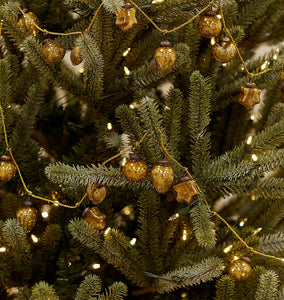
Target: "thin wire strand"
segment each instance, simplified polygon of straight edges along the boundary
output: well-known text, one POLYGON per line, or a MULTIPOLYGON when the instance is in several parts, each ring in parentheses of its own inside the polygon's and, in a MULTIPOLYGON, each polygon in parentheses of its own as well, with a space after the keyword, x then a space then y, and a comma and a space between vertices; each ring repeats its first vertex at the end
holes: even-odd
POLYGON ((27 188, 27 187, 24 180, 18 165, 13 155, 12 150, 9 145, 6 127, 4 114, 3 109, 1 103, 0 104, 0 111, 2 124, 5 142, 7 149, 19 175, 20 179, 24 189, 27 193, 30 196, 34 198, 42 200, 53 204, 56 205, 68 208, 77 208, 83 201, 87 195, 87 194, 84 195, 79 202, 72 206, 61 203, 57 200, 53 200, 43 197, 33 194, 33 192, 27 188))
POLYGON ((223 26, 224 29, 227 35, 230 37, 231 41, 234 45, 236 49, 238 55, 241 61, 248 76, 253 77, 255 77, 263 74, 268 72, 272 70, 273 69, 269 68, 261 72, 256 73, 252 73, 248 70, 237 45, 231 34, 227 28, 226 26, 224 17, 222 7, 221 2, 219 2, 220 13, 223 26))
MULTIPOLYGON (((249 246, 239 235, 230 225, 223 217, 216 212, 211 209, 207 201, 203 195, 203 199, 209 212, 219 218, 230 230, 236 237, 247 249, 253 253, 269 258, 271 258, 279 261, 284 262, 283 258, 276 257, 271 255, 265 254, 256 250, 252 247, 249 246)), ((165 154, 174 162, 180 167, 187 172, 188 176, 192 177, 187 168, 183 166, 172 157, 168 152, 164 145, 162 134, 161 130, 157 127, 156 127, 158 130, 160 134, 161 147, 165 154)), ((199 191, 202 195, 202 193, 199 187, 198 188, 199 191)))
POLYGON ((85 31, 84 33, 88 33, 90 30, 100 10, 103 5, 103 2, 102 2, 97 9, 88 27, 85 31))

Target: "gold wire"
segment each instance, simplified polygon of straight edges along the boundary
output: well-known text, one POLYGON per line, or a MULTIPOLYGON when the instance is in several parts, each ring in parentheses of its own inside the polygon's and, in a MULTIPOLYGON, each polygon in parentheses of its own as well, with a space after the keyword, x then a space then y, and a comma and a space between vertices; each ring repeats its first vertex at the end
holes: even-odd
MULTIPOLYGON (((247 249, 253 253, 269 258, 271 258, 279 261, 284 262, 284 259, 270 255, 265 254, 256 250, 252 247, 249 246, 238 234, 229 224, 223 217, 216 212, 211 209, 207 201, 203 195, 203 199, 209 212, 219 218, 230 230, 237 238, 247 249)), ((174 162, 180 167, 187 172, 188 176, 192 178, 192 177, 187 168, 183 166, 174 159, 168 152, 164 145, 162 134, 161 130, 157 127, 156 127, 158 130, 160 134, 161 147, 165 154, 174 162)), ((199 191, 202 195, 202 193, 199 187, 198 188, 199 191)))
POLYGON ((268 72, 272 70, 273 69, 269 68, 261 72, 255 73, 253 73, 249 72, 238 48, 236 43, 231 34, 227 28, 226 26, 224 17, 221 3, 219 2, 220 13, 222 22, 223 23, 223 27, 226 33, 230 38, 236 49, 238 55, 241 61, 248 76, 253 77, 255 77, 263 74, 268 72))

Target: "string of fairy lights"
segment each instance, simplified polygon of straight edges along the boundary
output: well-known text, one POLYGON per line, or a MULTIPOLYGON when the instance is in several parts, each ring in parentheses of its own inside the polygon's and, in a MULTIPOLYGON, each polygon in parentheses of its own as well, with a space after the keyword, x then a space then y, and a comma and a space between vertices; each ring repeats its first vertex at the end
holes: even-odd
MULTIPOLYGON (((261 66, 261 71, 256 73, 249 72, 238 48, 236 43, 226 25, 223 13, 221 2, 216 0, 211 1, 193 17, 175 28, 169 29, 163 29, 159 27, 151 17, 147 14, 133 1, 129 0, 127 6, 127 7, 121 9, 136 9, 159 31, 163 34, 168 34, 176 31, 191 23, 199 16, 218 2, 220 14, 217 18, 221 19, 224 34, 229 37, 234 46, 243 66, 243 69, 250 78, 257 76, 259 76, 272 70, 266 63, 261 66)), ((87 193, 74 205, 69 205, 62 203, 56 199, 50 199, 36 195, 27 188, 19 167, 13 155, 11 147, 9 145, 3 109, 0 102, 0 112, 6 147, 19 175, 23 187, 29 196, 52 204, 56 206, 60 206, 68 208, 78 208, 82 203, 86 197, 87 193)), ((77 35, 89 33, 99 13, 103 6, 102 2, 95 12, 93 17, 89 25, 85 31, 81 31, 65 33, 51 32, 40 27, 36 19, 31 15, 18 7, 20 12, 24 18, 26 29, 29 30, 28 25, 32 26, 32 32, 36 37, 36 32, 34 28, 46 34, 66 36, 71 35, 77 35)), ((280 258, 275 256, 262 253, 249 246, 230 225, 226 220, 221 217, 218 213, 211 209, 206 199, 203 195, 201 191, 197 185, 197 190, 202 196, 202 198, 209 212, 222 221, 233 234, 249 252, 265 257, 277 260, 283 262, 284 258, 280 258)), ((192 181, 192 177, 187 168, 183 166, 170 155, 164 145, 162 134, 159 128, 157 128, 160 134, 160 141, 161 149, 169 159, 179 166, 186 173, 192 181)), ((133 146, 132 146, 103 162, 102 166, 114 159, 138 147, 143 141, 148 133, 147 133, 133 146)), ((187 240, 188 236, 188 228, 185 227, 182 232, 182 240, 187 240)), ((232 250, 233 245, 228 245, 223 250, 225 254, 232 250)), ((178 213, 175 213, 168 221, 173 221, 180 217, 178 213)), ((38 238, 32 234, 31 237, 34 243, 38 243, 38 238)), ((251 144, 252 140, 252 136, 249 136, 246 142, 247 144, 251 144)), ((42 212, 43 218, 47 218, 48 214, 47 210, 42 212)), ((240 227, 244 226, 246 219, 242 219, 239 224, 240 227)), ((129 75, 131 71, 126 67, 124 67, 125 74, 129 75)), ((136 238, 133 238, 129 243, 134 246, 136 242, 136 238)), ((254 161, 259 160, 255 153, 251 158, 254 161)), ((132 50, 129 48, 122 54, 125 56, 132 50)), ((107 127, 108 130, 112 130, 112 124, 108 122, 107 127)), ((93 266, 94 269, 99 269, 100 265, 96 263, 93 266)), ((108 227, 105 231, 105 236, 112 229, 108 227)), ((124 22, 122 26, 118 24, 123 31, 126 28, 124 22)), ((261 227, 255 230, 254 235, 261 231, 261 227)), ((0 247, 0 252, 6 252, 5 247, 0 247)), ((215 44, 214 37, 211 41, 211 44, 215 44)), ((155 4, 163 1, 156 0, 155 4)), ((167 44, 166 47, 170 47, 172 46, 167 44)), ((134 106, 129 108, 133 110, 134 106)), ((127 210, 126 216, 130 210, 127 210)), ((133 24, 136 24, 134 20, 133 24)), ((131 29, 132 27, 126 29, 131 29)))

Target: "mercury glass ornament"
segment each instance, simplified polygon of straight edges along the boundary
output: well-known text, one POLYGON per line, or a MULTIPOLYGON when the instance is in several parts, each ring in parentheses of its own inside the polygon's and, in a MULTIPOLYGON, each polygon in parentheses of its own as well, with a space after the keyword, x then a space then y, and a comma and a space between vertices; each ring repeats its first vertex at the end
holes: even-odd
POLYGON ((166 193, 172 185, 174 177, 174 171, 167 159, 161 159, 156 163, 158 164, 154 165, 151 171, 151 176, 152 182, 155 188, 158 193, 166 193))
POLYGON ((70 57, 71 63, 75 66, 80 64, 83 60, 83 58, 81 56, 80 50, 78 46, 76 45, 75 45, 70 53, 70 57))
POLYGON ((237 282, 240 283, 244 282, 248 280, 252 272, 251 262, 249 258, 245 256, 241 258, 233 261, 229 264, 228 268, 228 272, 231 277, 237 282))
POLYGON ((32 230, 36 223, 37 219, 37 211, 36 209, 30 201, 25 201, 21 207, 17 210, 16 215, 17 220, 18 220, 22 227, 25 233, 29 233, 32 230))
POLYGON ((252 109, 256 103, 257 104, 260 103, 260 96, 261 90, 257 88, 257 86, 253 83, 247 82, 244 87, 243 85, 240 90, 239 100, 238 98, 239 103, 243 105, 248 109, 252 109))
POLYGON ((235 56, 236 52, 236 48, 232 42, 226 37, 221 37, 212 47, 212 53, 215 59, 221 63, 226 63, 228 62, 235 56))
POLYGON ((86 208, 83 213, 83 217, 85 221, 86 222, 92 226, 93 231, 97 231, 101 230, 106 226, 106 222, 105 220, 106 216, 102 212, 101 213, 97 207, 93 207, 91 208, 86 208))
POLYGON ((132 7, 133 6, 129 3, 125 3, 120 10, 116 12, 116 25, 120 27, 121 30, 125 32, 129 30, 136 24, 137 24, 136 13, 136 9, 132 7))
POLYGON ((48 38, 43 41, 43 45, 41 51, 42 56, 44 60, 48 63, 55 64, 60 63, 64 57, 65 53, 65 48, 61 42, 48 38))
POLYGON ((198 30, 201 35, 206 38, 211 38, 216 36, 221 32, 222 28, 222 24, 219 18, 217 17, 215 12, 211 10, 206 10, 208 11, 205 11, 204 15, 200 17, 198 24, 198 30))
POLYGON ((173 186, 174 190, 178 193, 177 194, 176 200, 179 202, 186 202, 187 204, 191 204, 193 201, 194 197, 200 194, 196 181, 191 179, 189 176, 184 176, 179 179, 179 183, 173 186))
POLYGON ((24 8, 23 10, 24 14, 21 14, 18 19, 18 23, 20 26, 31 34, 35 36, 37 36, 38 30, 35 24, 38 26, 39 25, 39 21, 37 17, 33 12, 29 12, 28 9, 24 8))
POLYGON ((160 42, 160 47, 156 49, 155 56, 156 67, 162 75, 166 75, 170 73, 174 66, 176 59, 176 53, 170 42, 167 40, 160 42))
POLYGON ((0 181, 5 182, 6 182, 12 179, 15 175, 17 171, 17 169, 10 156, 5 155, 0 158, 0 181))
POLYGON ((139 183, 143 181, 147 176, 148 172, 148 168, 146 163, 144 162, 139 154, 131 154, 129 159, 125 164, 123 168, 123 173, 125 178, 129 181, 133 183, 139 183))
POLYGON ((105 199, 107 191, 105 187, 106 186, 102 186, 96 183, 92 183, 94 184, 88 184, 87 188, 87 192, 88 198, 93 202, 91 203, 98 204, 102 202, 105 199))

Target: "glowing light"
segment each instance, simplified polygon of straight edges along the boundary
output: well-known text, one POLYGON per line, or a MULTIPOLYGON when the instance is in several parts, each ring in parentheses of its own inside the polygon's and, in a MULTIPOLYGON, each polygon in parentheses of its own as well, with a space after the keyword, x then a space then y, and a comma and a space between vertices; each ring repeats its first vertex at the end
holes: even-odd
POLYGON ((255 201, 256 200, 256 196, 254 195, 252 195, 251 198, 252 201, 255 201))
POLYGON ((284 258, 283 258, 280 260, 284 262, 284 258))
POLYGON ((213 46, 216 42, 214 36, 212 39, 211 37, 210 44, 213 46))
POLYGON ((153 4, 160 4, 164 2, 166 0, 153 0, 152 3, 153 4))
POLYGON ((0 247, 0 252, 6 252, 6 247, 0 247))
POLYGON ((123 208, 123 213, 126 215, 130 215, 131 211, 129 206, 127 206, 123 208))
POLYGON ((227 67, 227 63, 226 63, 221 64, 225 67, 226 65, 227 67))
POLYGON ((255 116, 253 115, 251 115, 250 118, 251 120, 255 120, 255 116))
POLYGON ((124 53, 123 51, 123 56, 126 57, 129 53, 131 49, 132 48, 128 48, 124 53))
POLYGON ((112 130, 112 123, 107 123, 107 128, 108 130, 112 130))
POLYGON ((219 19, 221 19, 222 18, 220 14, 218 14, 217 17, 219 19))
POLYGON ((261 226, 260 228, 257 228, 253 233, 253 235, 255 235, 261 231, 262 230, 261 226))
POLYGON ((131 72, 130 71, 125 65, 124 67, 124 71, 127 76, 130 75, 131 72))
POLYGON ((32 233, 31 237, 34 243, 38 243, 38 238, 33 234, 32 233))
POLYGON ((133 238, 130 242, 131 245, 135 245, 136 243, 136 238, 133 238))
POLYGON ((170 110, 170 107, 166 106, 165 105, 165 110, 170 110))
POLYGON ((253 155, 251 156, 253 161, 255 162, 259 159, 258 158, 255 154, 251 154, 253 155))
POLYGON ((267 61, 266 61, 261 65, 260 69, 261 67, 261 70, 263 70, 268 66, 269 62, 267 61))
POLYGON ((68 267, 69 267, 73 264, 71 262, 68 262, 68 267))
POLYGON ((132 104, 130 104, 129 107, 130 109, 134 109, 136 107, 132 104))
POLYGON ((184 291, 181 295, 182 299, 183 298, 187 297, 187 293, 185 292, 184 291))
POLYGON ((41 214, 43 218, 48 218, 49 215, 47 211, 43 211, 41 214))
POLYGON ((277 60, 278 56, 276 53, 274 56, 273 54, 273 59, 276 60, 277 60))
POLYGON ((239 224, 240 228, 241 226, 242 228, 247 220, 247 218, 246 218, 242 220, 241 220, 239 224))
POLYGON ((104 234, 106 235, 110 232, 111 228, 109 227, 105 230, 104 234))
POLYGON ((92 265, 92 268, 95 269, 99 269, 101 267, 99 263, 96 263, 92 265))
POLYGON ((184 242, 187 238, 187 231, 184 229, 183 231, 182 240, 184 240, 184 242))
POLYGON ((59 206, 59 202, 56 200, 55 202, 54 200, 54 205, 57 206, 59 206))
POLYGON ((241 68, 242 71, 245 69, 243 65, 241 68))
POLYGON ((123 167, 126 163, 127 159, 124 157, 121 162, 121 164, 123 167))
POLYGON ((231 250, 233 247, 233 245, 230 245, 225 248, 223 250, 224 253, 228 253, 230 250, 231 252, 231 250))
POLYGON ((79 73, 82 73, 80 74, 84 73, 85 69, 83 67, 79 69, 79 73))
POLYGON ((172 221, 178 219, 179 218, 179 214, 177 213, 173 215, 168 219, 168 221, 172 221))
POLYGON ((240 258, 238 256, 234 256, 234 259, 232 260, 238 260, 240 258))
POLYGON ((252 136, 249 136, 246 142, 246 144, 250 145, 252 141, 252 136))

